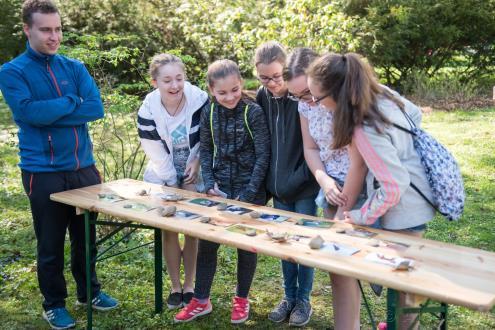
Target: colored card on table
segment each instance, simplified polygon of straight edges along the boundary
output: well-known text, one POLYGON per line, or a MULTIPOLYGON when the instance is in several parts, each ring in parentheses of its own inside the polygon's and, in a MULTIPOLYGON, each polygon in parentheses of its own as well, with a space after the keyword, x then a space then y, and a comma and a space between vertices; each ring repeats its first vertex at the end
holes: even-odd
MULTIPOLYGON (((240 224, 233 224, 225 229, 231 232, 238 233, 246 235, 251 232, 252 234, 253 230, 256 234, 257 235, 263 234, 265 231, 263 230, 248 226, 240 224)), ((249 235, 252 236, 256 236, 254 235, 249 235)))
POLYGON ((112 193, 99 193, 98 195, 98 199, 101 201, 108 202, 112 203, 124 200, 125 199, 116 194, 112 193))
POLYGON ((322 251, 328 252, 340 255, 346 256, 350 256, 360 251, 360 249, 352 247, 353 246, 344 245, 340 243, 332 242, 325 242, 321 250, 322 251))
POLYGON ((208 207, 212 207, 218 205, 219 203, 219 202, 204 198, 197 198, 190 200, 189 203, 195 204, 208 207))
POLYGON ((125 209, 128 209, 139 212, 146 212, 154 209, 157 207, 148 205, 142 203, 134 202, 129 202, 123 205, 124 210, 125 209))
POLYGON ((371 238, 377 235, 377 234, 372 232, 365 229, 360 228, 356 228, 354 229, 350 229, 346 230, 345 234, 356 237, 365 238, 371 238))
POLYGON ((408 268, 413 266, 414 262, 413 260, 396 256, 387 256, 381 253, 373 252, 366 255, 365 260, 390 266, 397 269, 400 265, 406 263, 408 266, 408 268))
POLYGON ((289 217, 275 214, 261 213, 259 219, 260 220, 271 222, 276 222, 278 223, 283 222, 289 219, 289 217))
POLYGON ((229 205, 225 210, 225 211, 236 214, 241 215, 246 213, 253 212, 251 211, 253 210, 242 207, 234 205, 229 205))
POLYGON ((300 219, 295 223, 298 225, 310 227, 319 228, 329 228, 334 225, 334 223, 329 221, 322 221, 307 219, 300 219))
POLYGON ((188 220, 194 219, 200 217, 200 215, 184 210, 178 210, 177 212, 176 210, 175 216, 183 219, 188 220))

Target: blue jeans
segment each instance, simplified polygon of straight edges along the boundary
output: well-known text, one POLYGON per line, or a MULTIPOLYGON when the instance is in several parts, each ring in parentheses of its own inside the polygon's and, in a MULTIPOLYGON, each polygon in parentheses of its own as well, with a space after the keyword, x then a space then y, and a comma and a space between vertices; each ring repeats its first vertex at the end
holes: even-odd
MULTIPOLYGON (((284 280, 285 299, 292 303, 298 300, 309 302, 309 297, 312 287, 314 276, 314 268, 301 265, 282 260, 282 269, 284 280)), ((275 208, 288 211, 310 215, 316 215, 317 208, 314 201, 315 197, 298 200, 292 203, 285 203, 274 197, 273 202, 275 208)))

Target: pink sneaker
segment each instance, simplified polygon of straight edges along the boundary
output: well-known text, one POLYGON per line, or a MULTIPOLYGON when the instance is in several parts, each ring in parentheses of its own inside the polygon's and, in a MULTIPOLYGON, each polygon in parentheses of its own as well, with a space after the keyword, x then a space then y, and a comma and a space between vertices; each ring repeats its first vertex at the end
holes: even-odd
POLYGON ((245 322, 249 317, 249 310, 250 308, 248 299, 239 297, 237 297, 237 296, 233 298, 233 302, 231 317, 231 323, 237 324, 245 322))
POLYGON ((179 313, 174 316, 174 322, 187 322, 191 321, 200 316, 208 314, 212 312, 212 306, 210 301, 208 298, 208 302, 202 305, 197 298, 192 298, 189 304, 184 307, 179 313))
POLYGON ((381 322, 378 324, 378 328, 376 329, 381 330, 386 330, 387 328, 387 323, 385 322, 381 322))

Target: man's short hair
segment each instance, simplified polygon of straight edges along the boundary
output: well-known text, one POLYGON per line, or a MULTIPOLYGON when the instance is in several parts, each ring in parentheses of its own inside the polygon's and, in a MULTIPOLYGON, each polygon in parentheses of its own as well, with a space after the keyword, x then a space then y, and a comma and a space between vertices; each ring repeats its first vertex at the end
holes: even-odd
POLYGON ((23 23, 27 24, 28 26, 32 26, 33 20, 33 14, 36 13, 48 14, 55 13, 59 13, 57 6, 50 0, 27 0, 23 2, 22 11, 22 15, 23 23))

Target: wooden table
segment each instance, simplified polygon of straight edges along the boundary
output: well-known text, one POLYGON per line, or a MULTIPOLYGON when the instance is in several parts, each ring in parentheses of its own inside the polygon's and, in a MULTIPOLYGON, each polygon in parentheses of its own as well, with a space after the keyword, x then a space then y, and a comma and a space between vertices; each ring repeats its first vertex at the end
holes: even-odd
MULTIPOLYGON (((370 238, 353 237, 346 234, 338 233, 339 229, 355 229, 360 227, 342 223, 336 223, 329 229, 304 227, 295 224, 300 218, 322 220, 318 218, 235 201, 209 197, 209 199, 245 207, 263 213, 280 214, 291 218, 283 223, 266 222, 251 218, 248 214, 236 215, 210 207, 192 204, 187 201, 192 198, 205 197, 205 195, 129 179, 125 179, 50 195, 52 200, 73 206, 86 213, 86 229, 90 228, 89 212, 97 212, 131 221, 147 227, 172 231, 286 260, 338 274, 381 285, 388 288, 388 329, 397 329, 397 313, 418 311, 409 309, 401 311, 397 304, 398 295, 396 290, 430 298, 443 303, 443 307, 435 307, 429 310, 424 305, 420 311, 437 311, 446 317, 446 304, 464 306, 477 311, 488 311, 495 303, 495 253, 368 228, 366 229, 377 234, 372 240, 382 242, 394 242, 405 248, 391 248, 381 244, 377 247, 370 245, 370 238), (123 207, 132 201, 154 206, 174 205, 179 209, 211 217, 213 224, 201 223, 198 219, 186 220, 175 217, 162 217, 155 209, 145 212, 140 212, 123 207), (359 252, 351 256, 333 254, 327 251, 310 249, 308 245, 309 237, 320 235, 326 241, 358 248, 359 252), (391 267, 366 260, 365 256, 374 251, 390 257, 401 257, 414 260, 414 267, 407 271, 395 270, 391 267), (242 224, 265 231, 288 233, 292 237, 287 242, 279 243, 262 234, 252 237, 226 230, 226 227, 233 224, 242 224), (155 195, 159 193, 179 193, 185 196, 186 200, 175 202, 166 202, 155 195), (112 193, 126 199, 116 202, 103 201, 98 197, 99 193, 112 193), (140 196, 136 193, 144 189, 149 192, 149 196, 140 196)), ((161 252, 155 247, 155 251, 159 257, 155 260, 160 266, 156 271, 161 272, 161 252)), ((161 250, 160 231, 156 229, 155 242, 161 250)), ((91 328, 91 309, 88 303, 88 328, 91 328)), ((89 263, 89 236, 87 236, 86 248, 88 265, 89 263)), ((161 300, 161 281, 155 298, 161 300)), ((155 305, 156 310, 161 310, 161 306, 155 305)), ((88 283, 88 298, 91 294, 88 283)))

